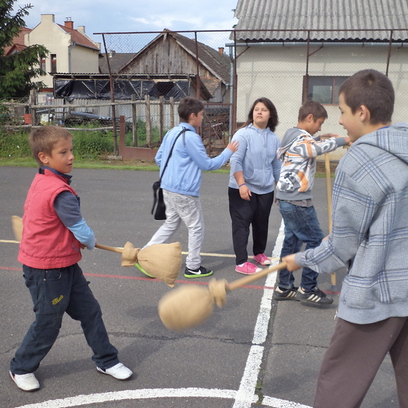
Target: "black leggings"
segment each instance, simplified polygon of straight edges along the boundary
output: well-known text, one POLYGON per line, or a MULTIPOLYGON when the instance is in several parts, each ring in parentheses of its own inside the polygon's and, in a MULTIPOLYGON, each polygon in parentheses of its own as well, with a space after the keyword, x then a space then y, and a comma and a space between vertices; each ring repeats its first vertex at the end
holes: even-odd
POLYGON ((250 227, 252 223, 253 247, 253 255, 263 254, 267 245, 269 217, 274 198, 274 192, 263 194, 255 194, 252 191, 250 201, 244 200, 240 197, 239 190, 232 188, 228 188, 229 208, 232 224, 232 235, 234 251, 236 256, 236 264, 238 265, 247 261, 248 257, 247 247, 250 227))

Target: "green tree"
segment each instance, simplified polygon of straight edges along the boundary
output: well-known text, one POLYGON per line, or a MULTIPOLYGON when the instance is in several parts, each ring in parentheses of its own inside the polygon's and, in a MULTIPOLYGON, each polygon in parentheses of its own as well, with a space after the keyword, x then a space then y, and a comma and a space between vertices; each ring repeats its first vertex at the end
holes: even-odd
POLYGON ((25 27, 24 17, 29 14, 28 10, 33 7, 30 3, 13 12, 13 5, 16 0, 0 0, 0 97, 3 98, 27 96, 31 89, 39 89, 45 85, 40 81, 34 81, 38 76, 44 74, 39 65, 40 59, 44 57, 48 54, 48 50, 42 45, 34 45, 8 56, 5 55, 5 47, 12 45, 13 39, 19 32, 20 28, 25 27))

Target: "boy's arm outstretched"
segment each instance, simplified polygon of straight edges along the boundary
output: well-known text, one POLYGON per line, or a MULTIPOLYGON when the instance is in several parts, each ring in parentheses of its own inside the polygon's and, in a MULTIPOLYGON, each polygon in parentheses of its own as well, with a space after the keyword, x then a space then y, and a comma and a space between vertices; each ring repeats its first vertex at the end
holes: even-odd
POLYGON ((313 158, 332 151, 342 146, 348 145, 351 143, 349 137, 343 137, 336 135, 332 135, 328 138, 324 137, 327 135, 322 135, 318 141, 317 138, 306 137, 306 138, 300 137, 292 146, 290 150, 294 153, 302 157, 313 158))

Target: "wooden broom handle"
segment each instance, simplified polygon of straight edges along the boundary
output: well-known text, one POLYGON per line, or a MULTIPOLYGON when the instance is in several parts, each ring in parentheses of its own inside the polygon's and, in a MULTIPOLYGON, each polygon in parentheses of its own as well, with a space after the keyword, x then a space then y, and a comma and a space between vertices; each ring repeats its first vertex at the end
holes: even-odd
MULTIPOLYGON (((12 220, 12 224, 16 240, 20 242, 21 240, 21 236, 23 227, 22 218, 18 216, 13 215, 11 218, 12 220)), ((96 243, 95 247, 102 249, 119 253, 123 254, 123 248, 117 247, 113 247, 96 243)))
POLYGON ((95 246, 97 248, 106 250, 119 253, 123 254, 122 253, 124 248, 118 247, 113 247, 96 243, 95 246))
POLYGON ((326 153, 325 156, 325 163, 326 179, 327 199, 328 211, 329 233, 331 233, 332 229, 332 202, 331 181, 331 173, 330 162, 330 158, 328 153, 326 153))
MULTIPOLYGON (((333 232, 332 231, 332 200, 331 177, 330 158, 328 153, 326 153, 325 156, 325 163, 326 177, 327 197, 328 213, 329 233, 333 232)), ((331 282, 332 286, 335 286, 337 281, 336 274, 334 271, 332 274, 331 272, 331 282)))
POLYGON ((282 262, 275 266, 272 266, 266 269, 264 269, 254 274, 245 277, 234 281, 226 285, 226 289, 229 291, 239 288, 248 284, 267 275, 272 272, 285 268, 286 268, 287 264, 286 262, 282 262))

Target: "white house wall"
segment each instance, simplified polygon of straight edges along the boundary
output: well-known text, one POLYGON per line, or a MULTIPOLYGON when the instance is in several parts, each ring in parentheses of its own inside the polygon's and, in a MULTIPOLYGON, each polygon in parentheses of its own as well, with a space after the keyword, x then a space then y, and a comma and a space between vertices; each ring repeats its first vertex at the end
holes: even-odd
MULTIPOLYGON (((254 100, 262 96, 267 97, 274 103, 278 111, 279 123, 276 132, 281 139, 287 129, 296 125, 297 121, 298 110, 302 102, 302 93, 303 79, 306 72, 307 50, 306 45, 284 45, 255 45, 246 50, 246 46, 237 48, 237 66, 238 82, 237 105, 237 122, 245 122, 250 108, 254 100)), ((310 46, 309 76, 349 76, 361 69, 373 68, 385 73, 387 61, 388 45, 348 45, 324 44, 323 48, 319 49, 321 44, 310 46)), ((396 91, 396 100, 393 121, 408 121, 405 108, 408 101, 408 76, 405 64, 408 56, 408 48, 393 46, 391 54, 389 69, 389 76, 393 83, 396 91)), ((333 133, 345 135, 345 130, 338 124, 339 112, 337 104, 331 105, 325 105, 329 116, 322 128, 322 133, 333 133)), ((344 154, 344 149, 339 149, 331 154, 331 158, 338 159, 344 154)))
POLYGON ((25 35, 25 45, 29 46, 37 44, 45 45, 49 53, 46 59, 46 69, 47 75, 38 77, 44 83, 47 88, 53 88, 53 77, 49 74, 51 71, 51 54, 55 54, 57 59, 56 64, 56 71, 62 73, 80 73, 99 72, 98 63, 98 57, 99 51, 73 44, 71 35, 64 30, 61 26, 55 23, 55 16, 52 14, 43 14, 41 17, 41 22, 29 33, 25 35))
POLYGON ((61 27, 54 23, 54 15, 42 15, 42 22, 34 28, 29 34, 26 34, 25 40, 27 46, 38 44, 44 45, 48 49, 49 54, 46 60, 46 67, 47 75, 40 77, 41 82, 42 80, 47 87, 52 88, 53 84, 52 80, 52 76, 48 74, 51 70, 51 65, 50 54, 56 54, 57 58, 57 70, 60 72, 69 72, 69 68, 68 47, 70 43, 70 35, 65 32, 61 27))
POLYGON ((94 50, 88 49, 84 47, 74 45, 70 47, 69 51, 71 54, 71 64, 70 71, 59 71, 62 72, 87 73, 98 72, 99 68, 98 63, 99 65, 99 50, 94 50))

